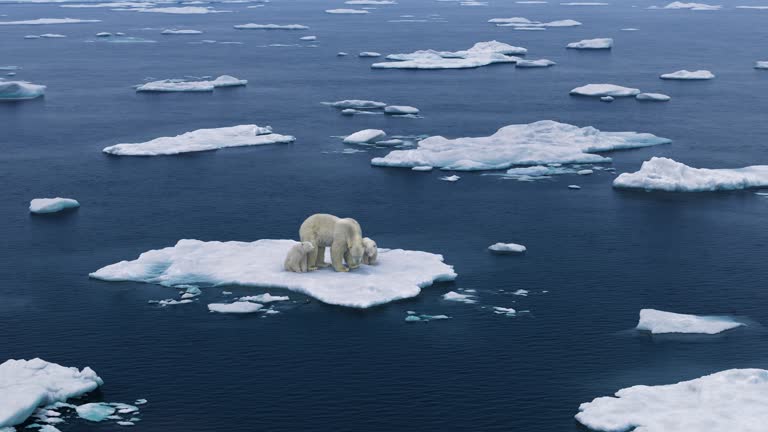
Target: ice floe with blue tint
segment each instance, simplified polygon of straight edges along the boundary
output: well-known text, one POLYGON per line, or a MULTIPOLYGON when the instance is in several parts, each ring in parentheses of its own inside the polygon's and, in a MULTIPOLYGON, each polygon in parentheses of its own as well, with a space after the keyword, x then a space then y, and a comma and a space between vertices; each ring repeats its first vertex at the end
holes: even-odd
POLYGON ((80 206, 79 202, 73 199, 67 198, 38 198, 31 200, 29 210, 31 213, 40 214, 57 213, 66 210, 77 208, 80 206))
POLYGON ((737 321, 730 317, 724 316, 701 316, 668 312, 652 309, 642 309, 639 314, 639 320, 636 329, 650 332, 654 334, 676 333, 697 334, 716 334, 739 327, 744 326, 744 324, 737 321))
POLYGON ((768 165, 758 165, 732 169, 716 169, 694 168, 669 158, 659 157, 654 157, 643 163, 639 171, 631 173, 623 173, 614 180, 613 186, 617 188, 625 188, 677 192, 700 192, 747 189, 768 186, 768 165))
POLYGON ((0 101, 13 101, 34 99, 45 95, 46 86, 34 84, 24 81, 4 81, 0 78, 0 101))

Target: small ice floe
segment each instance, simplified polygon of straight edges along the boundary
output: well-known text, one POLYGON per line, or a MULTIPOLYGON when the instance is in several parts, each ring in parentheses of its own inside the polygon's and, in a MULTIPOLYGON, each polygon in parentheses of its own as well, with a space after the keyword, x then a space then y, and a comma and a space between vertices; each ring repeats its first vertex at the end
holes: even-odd
POLYGON ((222 293, 220 294, 228 296, 234 294, 230 291, 222 291, 222 293))
POLYGON ((470 294, 466 294, 460 293, 453 291, 451 291, 443 295, 443 299, 445 300, 465 303, 470 304, 478 303, 474 295, 470 294))
POLYGON ((162 307, 180 305, 193 303, 193 300, 189 299, 178 300, 174 299, 166 299, 162 300, 149 300, 148 303, 151 304, 156 304, 162 307))
POLYGON ((433 170, 433 167, 431 166, 416 166, 411 168, 412 171, 425 172, 429 172, 433 170))
POLYGON ((17 71, 21 69, 20 67, 16 66, 0 66, 0 71, 17 71))
POLYGON ((556 64, 555 62, 547 59, 531 60, 527 60, 521 59, 516 62, 516 68, 543 68, 550 67, 556 64))
POLYGON ((582 175, 582 176, 594 174, 594 171, 590 169, 583 169, 585 170, 580 170, 575 173, 578 175, 582 175))
POLYGON ((590 39, 582 40, 577 42, 569 43, 566 48, 573 49, 589 50, 604 49, 611 49, 613 45, 613 38, 597 38, 595 39, 590 39))
POLYGON ((344 4, 353 5, 366 5, 370 6, 377 5, 393 5, 398 3, 393 0, 347 0, 344 4))
POLYGON ((452 318, 446 315, 436 315, 418 314, 413 311, 407 311, 407 315, 405 319, 406 322, 421 322, 426 323, 430 321, 437 320, 443 320, 452 318))
POLYGON ((754 66, 755 69, 768 70, 768 61, 757 61, 754 66))
POLYGON ((384 107, 384 113, 392 115, 419 115, 419 109, 411 106, 401 106, 392 105, 384 107))
POLYGON ((103 149, 104 153, 121 156, 145 156, 172 155, 184 153, 215 150, 224 148, 246 146, 254 146, 272 144, 284 144, 294 142, 295 137, 273 133, 270 127, 260 127, 256 125, 240 125, 229 127, 206 129, 201 129, 173 137, 161 137, 146 142, 136 143, 117 144, 103 149))
POLYGON ((419 141, 417 149, 395 150, 385 156, 372 159, 371 164, 375 166, 398 167, 431 166, 447 170, 464 171, 494 170, 507 169, 516 165, 543 165, 556 163, 567 164, 611 162, 610 158, 595 153, 668 144, 671 140, 646 133, 628 132, 603 132, 591 127, 580 128, 572 125, 546 120, 529 124, 511 125, 501 128, 492 136, 450 139, 440 136, 434 136, 419 141))
POLYGON ((376 111, 372 111, 353 109, 342 109, 341 114, 346 116, 361 115, 381 115, 382 113, 383 112, 376 111))
POLYGON ((344 143, 351 144, 372 144, 382 140, 387 135, 384 131, 376 129, 366 129, 352 134, 344 138, 344 143))
POLYGON ((36 214, 46 214, 59 212, 70 209, 78 208, 80 205, 78 201, 68 198, 37 198, 30 201, 29 212, 36 214))
POLYGON ((629 32, 637 31, 640 29, 634 28, 624 28, 620 29, 620 31, 624 31, 629 32))
POLYGON ((568 185, 568 189, 577 190, 581 189, 581 186, 577 185, 575 185, 571 184, 573 185, 568 185))
POLYGON ((158 13, 163 14, 186 15, 201 15, 206 14, 227 13, 232 12, 227 10, 219 10, 209 7, 202 7, 187 6, 183 7, 164 7, 160 8, 156 7, 146 8, 124 8, 119 10, 132 11, 143 13, 158 13))
POLYGON ((502 175, 503 178, 529 182, 532 181, 550 178, 554 175, 569 174, 576 172, 573 168, 563 167, 558 164, 552 164, 550 165, 538 165, 532 166, 511 168, 502 175))
MULTIPOLYGON (((96 389, 103 384, 102 379, 91 369, 87 367, 81 370, 73 367, 66 367, 36 358, 31 360, 8 360, 0 365, 0 423, 0 429, 7 428, 14 431, 13 426, 21 424, 29 418, 39 406, 43 406, 66 402, 67 399, 79 397, 96 389)), ((57 416, 47 413, 53 417, 57 416)))
POLYGON ((323 103, 338 109, 354 109, 358 110, 379 109, 383 108, 387 106, 387 104, 382 102, 365 100, 342 100, 342 101, 323 103))
POLYGON ((525 54, 527 49, 495 41, 478 42, 471 49, 453 52, 430 50, 421 50, 404 54, 391 54, 386 57, 387 62, 375 63, 370 67, 377 69, 414 69, 429 70, 475 68, 497 63, 516 63, 520 58, 515 56, 525 54))
POLYGON ((359 57, 364 58, 368 57, 371 58, 380 57, 381 55, 380 53, 376 52, 360 52, 358 55, 359 57))
POLYGON ((25 38, 23 39, 32 40, 40 39, 40 35, 27 35, 23 37, 25 38))
POLYGON ((668 73, 660 75, 660 79, 671 80, 709 80, 715 78, 715 75, 711 72, 707 70, 687 71, 689 70, 680 70, 672 73, 668 73))
POLYGON ((495 314, 504 315, 509 317, 513 317, 517 315, 517 311, 515 309, 511 308, 495 306, 494 305, 493 310, 495 314))
POLYGON ((342 57, 348 56, 348 53, 344 52, 339 52, 338 51, 337 56, 342 57))
POLYGON ((529 291, 524 289, 519 289, 512 293, 511 293, 512 295, 521 296, 527 296, 529 293, 529 291))
POLYGON ((136 92, 207 92, 212 91, 216 88, 226 87, 243 86, 247 85, 248 81, 239 79, 228 75, 223 75, 213 80, 207 81, 188 81, 175 79, 171 79, 149 82, 136 87, 136 92))
POLYGON ((607 103, 613 102, 616 99, 612 96, 603 96, 599 98, 601 99, 600 100, 607 103))
POLYGON ((641 93, 640 89, 620 86, 612 84, 589 84, 584 86, 575 88, 570 91, 571 95, 587 96, 592 97, 601 97, 605 96, 618 97, 624 97, 635 96, 641 93))
POLYGON ((450 176, 445 176, 439 177, 439 180, 444 181, 451 182, 455 182, 459 180, 460 180, 461 177, 457 175, 452 175, 450 176))
POLYGON ((648 331, 653 334, 676 333, 705 334, 715 334, 738 327, 745 325, 736 321, 729 317, 723 316, 700 316, 674 313, 651 309, 641 309, 639 316, 639 322, 636 328, 639 330, 648 331))
POLYGON ((38 19, 31 20, 13 21, 0 21, 0 25, 49 25, 68 24, 91 23, 101 22, 101 20, 89 20, 66 18, 42 18, 38 19))
POLYGON ((627 188, 676 192, 697 192, 735 190, 768 186, 768 165, 759 165, 733 169, 716 169, 694 168, 668 158, 660 157, 654 157, 643 163, 639 171, 632 173, 623 173, 614 180, 613 184, 614 188, 627 188))
POLYGON ((182 299, 190 299, 198 296, 202 294, 202 292, 199 287, 191 285, 182 285, 180 286, 175 287, 178 288, 185 288, 184 292, 181 296, 182 299))
MULTIPOLYGON (((260 240, 253 242, 205 242, 197 240, 180 240, 175 246, 146 252, 133 261, 124 261, 109 265, 89 275, 93 278, 108 281, 132 281, 158 284, 170 287, 186 283, 204 284, 208 286, 236 285, 250 287, 281 288, 305 294, 325 303, 356 308, 366 308, 419 295, 421 289, 439 281, 450 281, 458 277, 452 267, 444 263, 443 256, 426 252, 378 248, 377 266, 364 265, 349 272, 339 272, 326 268, 308 273, 291 273, 283 270, 283 261, 288 252, 297 242, 290 240, 260 240)), ((223 306, 224 310, 231 308, 251 307, 242 305, 223 306)), ((239 302, 252 305, 261 303, 239 302)), ((328 262, 330 251, 326 250, 328 262)))
POLYGON ((296 24, 288 24, 284 25, 274 24, 263 24, 247 23, 249 24, 235 25, 234 27, 235 29, 248 30, 306 30, 310 28, 304 25, 296 24))
POLYGON ((94 36, 102 38, 111 37, 112 35, 112 33, 108 32, 99 32, 101 33, 96 33, 96 35, 94 36))
POLYGON ((238 301, 248 301, 260 303, 269 303, 274 302, 287 301, 291 299, 287 296, 274 296, 269 293, 261 294, 260 295, 240 297, 238 301))
POLYGON ((233 303, 216 303, 208 304, 208 308, 210 312, 243 314, 248 313, 254 313, 259 311, 263 308, 262 304, 245 301, 237 301, 233 303))
POLYGON ((368 14, 369 12, 368 10, 360 9, 354 9, 343 8, 339 9, 331 9, 325 10, 325 13, 332 14, 354 15, 355 14, 368 14))
POLYGON ((199 30, 189 29, 166 29, 161 32, 162 35, 196 35, 203 34, 203 32, 199 30))
POLYGON ((76 411, 79 417, 94 422, 100 422, 105 420, 110 416, 115 413, 116 409, 112 406, 106 403, 89 403, 77 406, 76 411))
POLYGON ((528 249, 523 245, 512 243, 503 243, 499 242, 492 245, 487 248, 492 252, 498 254, 506 254, 523 253, 528 249))
POLYGON ((487 22, 494 24, 498 27, 512 27, 516 30, 546 30, 547 28, 560 27, 570 27, 579 26, 583 23, 570 19, 547 22, 535 21, 520 17, 513 17, 511 18, 492 18, 487 22))
POLYGON ((567 6, 604 6, 609 5, 609 3, 595 2, 569 2, 565 3, 560 3, 560 5, 567 6))
POLYGON ((138 399, 133 403, 136 405, 143 405, 148 403, 147 399, 138 399))
POLYGON ((758 369, 730 369, 688 381, 664 385, 637 385, 619 390, 612 396, 599 397, 579 406, 579 412, 575 417, 580 423, 594 431, 609 432, 627 431, 660 432, 694 432, 715 431, 746 432, 761 431, 768 420, 768 412, 765 408, 768 391, 768 370, 758 369))
POLYGON ((305 37, 301 37, 300 40, 305 41, 315 41, 317 40, 317 36, 303 36, 305 37))
POLYGON ((67 36, 62 34, 50 33, 45 33, 47 34, 43 34, 39 35, 39 38, 46 39, 57 39, 66 38, 67 36))
POLYGON ((719 10, 723 7, 720 5, 714 5, 699 3, 689 3, 676 1, 666 5, 662 7, 654 6, 649 7, 649 9, 661 9, 676 10, 685 9, 695 11, 712 11, 719 10))
POLYGON ((667 95, 659 93, 641 93, 636 95, 636 99, 640 101, 652 101, 663 102, 670 101, 671 97, 667 95))
POLYGON ((768 5, 764 6, 736 6, 736 9, 744 9, 763 10, 768 10, 768 5))
POLYGON ((46 86, 34 84, 23 81, 6 81, 0 80, 0 101, 10 101, 29 100, 44 96, 46 88, 46 86))

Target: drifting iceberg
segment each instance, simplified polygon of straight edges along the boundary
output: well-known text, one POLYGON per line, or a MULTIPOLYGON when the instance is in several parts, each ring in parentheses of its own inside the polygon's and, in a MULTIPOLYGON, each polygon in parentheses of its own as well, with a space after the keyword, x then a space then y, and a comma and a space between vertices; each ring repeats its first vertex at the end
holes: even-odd
POLYGON ((523 253, 528 249, 524 246, 519 244, 511 243, 503 243, 499 242, 501 243, 496 243, 488 247, 489 250, 495 253, 502 253, 500 254, 509 253, 523 253))
POLYGON ((768 371, 760 369, 731 369, 696 379, 675 384, 652 386, 639 385, 619 390, 614 396, 600 397, 580 405, 576 420, 593 430, 605 432, 635 431, 640 432, 717 432, 721 431, 738 432, 760 432, 768 420, 768 371))
POLYGON ((244 29, 248 30, 252 29, 259 30, 305 30, 310 28, 304 25, 296 24, 281 25, 275 24, 260 24, 248 23, 250 24, 236 25, 233 27, 236 29, 244 29))
POLYGON ((368 10, 356 9, 328 9, 330 10, 325 10, 326 13, 331 14, 368 14, 369 12, 368 10))
POLYGON ((440 69, 451 69, 474 68, 497 63, 514 63, 521 59, 513 55, 521 55, 526 53, 527 49, 495 41, 478 42, 471 49, 453 52, 447 51, 425 50, 416 51, 412 53, 387 55, 386 59, 391 61, 380 63, 375 63, 370 67, 378 69, 423 69, 427 70, 440 69))
POLYGON ((422 288, 439 281, 453 281, 457 276, 452 267, 444 263, 442 256, 425 252, 400 250, 379 249, 377 265, 373 266, 364 265, 350 272, 336 272, 329 267, 308 273, 295 273, 283 271, 283 259, 296 242, 291 240, 260 240, 253 242, 205 242, 197 240, 180 240, 175 246, 143 253, 136 260, 119 262, 105 267, 91 274, 92 278, 110 281, 136 281, 170 286, 192 283, 214 285, 237 285, 268 288, 282 288, 306 294, 328 304, 360 308, 365 308, 401 299, 417 296, 422 288))
POLYGON ((623 173, 614 180, 613 186, 617 188, 629 188, 677 192, 699 192, 743 189, 768 186, 768 165, 760 165, 734 169, 716 169, 694 168, 668 158, 660 157, 654 157, 643 163, 639 171, 632 173, 623 173))
POLYGON ((580 128, 572 125, 546 120, 529 124, 511 125, 502 128, 489 137, 447 139, 441 136, 433 136, 420 141, 415 149, 393 151, 384 157, 374 158, 371 163, 376 166, 398 167, 433 166, 448 170, 460 170, 465 171, 506 169, 516 165, 534 165, 556 163, 593 163, 610 162, 610 158, 591 153, 652 146, 670 143, 670 140, 646 133, 626 132, 603 132, 591 127, 580 128))
POLYGON ((642 309, 639 314, 639 322, 636 329, 650 332, 653 334, 676 333, 703 334, 715 334, 745 325, 728 317, 720 316, 700 316, 674 313, 651 309, 642 309))
POLYGON ((237 301, 233 303, 218 303, 208 304, 208 311, 222 313, 234 313, 239 314, 256 312, 262 309, 264 305, 257 303, 253 303, 246 301, 237 301))
POLYGON ((17 21, 12 21, 0 22, 0 25, 39 25, 62 24, 92 23, 101 22, 101 20, 89 20, 66 18, 40 18, 40 19, 17 21))
POLYGON ((636 95, 636 99, 642 101, 656 101, 665 102, 671 100, 671 97, 667 95, 658 93, 641 93, 636 95))
POLYGON ((593 49, 611 49, 613 45, 613 38, 598 38, 596 39, 589 39, 571 43, 567 44, 567 48, 574 49, 592 50, 593 49))
POLYGON ((22 81, 4 81, 0 80, 0 101, 7 100, 28 100, 43 96, 45 95, 46 86, 34 84, 22 81))
POLYGON ((575 88, 570 91, 570 95, 576 95, 594 97, 601 97, 605 96, 618 97, 622 97, 635 96, 640 94, 640 90, 635 88, 631 88, 610 84, 589 84, 584 86, 575 88))
POLYGON ((238 126, 196 130, 173 137, 162 137, 141 143, 129 143, 113 145, 103 149, 104 153, 121 156, 145 156, 172 155, 184 153, 215 150, 232 147, 290 143, 295 141, 295 137, 273 133, 270 127, 260 127, 256 125, 240 125, 238 126))
POLYGON ((73 199, 56 197, 58 198, 39 198, 31 200, 29 208, 30 213, 41 214, 54 213, 69 209, 77 208, 80 206, 79 202, 73 199))
POLYGON ((660 79, 675 80, 707 80, 712 79, 716 76, 707 70, 700 70, 694 71, 680 70, 675 72, 660 75, 660 79))
POLYGON ((516 62, 516 68, 543 68, 552 66, 556 64, 555 62, 547 59, 531 60, 527 60, 521 59, 516 62))
POLYGON ((36 358, 32 360, 8 360, 0 365, 0 423, 0 428, 9 427, 23 423, 34 412, 37 407, 65 401, 70 398, 75 398, 94 390, 103 384, 102 379, 91 369, 87 367, 81 370, 65 367, 36 358))
POLYGON ((353 144, 367 144, 374 143, 383 139, 386 135, 385 131, 374 129, 368 129, 359 131, 348 136, 344 139, 344 143, 353 144))

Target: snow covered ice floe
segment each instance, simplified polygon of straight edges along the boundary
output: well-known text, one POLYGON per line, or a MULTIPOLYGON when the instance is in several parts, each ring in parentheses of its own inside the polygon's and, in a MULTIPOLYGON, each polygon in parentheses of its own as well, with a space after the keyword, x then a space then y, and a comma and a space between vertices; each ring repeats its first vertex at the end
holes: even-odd
POLYGON ((8 360, 0 365, 0 423, 0 428, 12 426, 23 423, 34 412, 37 407, 65 401, 70 398, 75 398, 94 390, 103 384, 102 379, 91 369, 87 367, 81 370, 71 367, 66 367, 37 358, 30 360, 8 360))
POLYGON ((352 134, 344 138, 344 143, 353 144, 369 144, 374 143, 381 140, 386 137, 386 133, 384 131, 375 129, 366 129, 352 134))
POLYGON ((136 92, 205 92, 212 91, 216 88, 224 87, 243 86, 247 85, 248 81, 239 79, 228 75, 223 75, 213 80, 203 81, 188 81, 175 79, 171 79, 149 82, 136 87, 136 92))
POLYGON ((411 106, 401 106, 392 105, 384 107, 384 113, 392 115, 416 115, 420 113, 419 109, 411 106))
POLYGON ((761 69, 768 70, 768 61, 757 61, 754 66, 755 69, 761 69))
POLYGON ((654 334, 677 333, 700 334, 715 334, 738 327, 745 325, 736 321, 729 317, 725 316, 701 316, 668 312, 651 309, 642 309, 639 314, 639 322, 636 328, 640 330, 648 331, 654 334))
POLYGON ((577 42, 569 43, 566 48, 573 49, 591 50, 596 49, 611 49, 613 45, 613 38, 598 38, 596 39, 590 39, 582 40, 577 42))
POLYGON ((340 101, 334 102, 329 102, 323 103, 335 108, 340 109, 378 109, 383 108, 387 106, 387 104, 382 102, 365 100, 344 100, 340 101))
POLYGON ((34 84, 23 81, 6 81, 0 80, 0 101, 7 100, 5 101, 25 100, 34 99, 45 95, 46 86, 34 84))
POLYGON ((416 149, 396 150, 383 157, 374 158, 371 162, 374 166, 400 167, 431 166, 448 170, 474 171, 506 169, 516 165, 538 165, 556 163, 598 163, 611 162, 610 158, 592 153, 645 147, 670 143, 670 140, 646 133, 626 132, 603 132, 592 127, 580 127, 548 120, 527 124, 511 125, 501 128, 493 135, 486 137, 449 139, 439 136, 430 137, 420 141, 416 149))
POLYGON ((620 432, 633 430, 637 432, 762 432, 768 419, 768 371, 761 369, 730 369, 695 379, 674 384, 653 386, 639 385, 622 389, 613 396, 601 397, 580 405, 576 420, 592 430, 604 432, 620 432))
POLYGON ((451 291, 443 295, 443 299, 445 300, 465 303, 470 304, 478 303, 474 295, 470 294, 459 293, 454 291, 451 291))
POLYGON ((198 30, 188 29, 166 29, 161 32, 161 34, 166 35, 196 35, 201 34, 204 32, 198 30))
POLYGON ((438 281, 452 281, 457 276, 452 267, 444 263, 441 255, 424 252, 380 248, 377 265, 373 266, 364 265, 350 272, 335 272, 331 267, 307 273, 292 273, 283 270, 283 260, 288 251, 297 242, 290 240, 260 240, 253 242, 205 242, 197 240, 180 240, 175 246, 143 253, 136 260, 119 262, 105 267, 91 274, 92 278, 110 281, 136 281, 170 286, 193 283, 217 286, 232 285, 266 288, 281 288, 305 294, 325 303, 350 307, 365 308, 401 299, 415 297, 420 293, 421 289, 438 281))
POLYGON ((536 21, 521 17, 513 17, 511 18, 492 18, 487 22, 494 24, 498 27, 512 27, 518 30, 546 30, 547 28, 560 27, 573 27, 582 25, 581 22, 569 19, 546 22, 536 21))
POLYGON ((245 296, 238 299, 240 301, 248 301, 260 303, 270 303, 274 302, 287 301, 291 299, 287 296, 276 296, 269 293, 264 293, 266 294, 262 294, 251 296, 245 296))
POLYGON ((76 411, 79 417, 94 422, 100 422, 107 419, 110 416, 115 413, 116 409, 112 406, 106 403, 89 403, 77 406, 76 411))
POLYGON ((494 306, 493 311, 495 314, 509 316, 509 317, 513 317, 517 315, 517 311, 513 308, 494 306))
POLYGON ((511 253, 523 253, 528 249, 523 245, 512 243, 503 243, 499 242, 492 245, 487 248, 494 253, 504 254, 511 253))
POLYGON ((234 28, 236 29, 251 30, 305 30, 310 28, 306 26, 298 24, 286 24, 282 25, 276 24, 263 24, 247 23, 249 24, 235 25, 234 28))
POLYGON ((516 63, 516 68, 544 68, 552 66, 556 64, 555 62, 547 59, 531 60, 520 59, 516 63))
POLYGON ((601 97, 605 96, 618 97, 624 97, 635 96, 641 93, 640 89, 620 86, 612 84, 589 84, 587 85, 575 88, 570 91, 571 95, 587 96, 592 97, 601 97))
POLYGON ((270 127, 262 127, 255 125, 241 125, 237 126, 207 129, 201 129, 189 132, 173 137, 162 137, 141 143, 134 143, 118 144, 104 148, 103 153, 121 156, 145 156, 172 155, 191 152, 206 151, 232 147, 265 145, 270 144, 283 144, 295 141, 295 137, 273 133, 270 127))
POLYGON ((204 7, 186 6, 184 7, 161 7, 139 8, 125 8, 119 10, 128 11, 133 11, 143 13, 158 13, 163 14, 186 15, 198 15, 222 13, 227 13, 232 12, 227 10, 217 10, 211 7, 204 7))
POLYGON ((650 9, 660 9, 677 10, 684 9, 696 11, 710 11, 719 10, 723 7, 720 5, 713 5, 701 3, 689 3, 677 1, 670 3, 663 7, 651 6, 650 9))
POLYGON ((41 18, 39 19, 30 20, 14 21, 8 21, 0 22, 0 25, 43 25, 66 24, 91 23, 101 22, 101 20, 90 20, 67 18, 41 18))
POLYGON ((452 317, 445 315, 438 315, 418 314, 413 311, 407 311, 407 315, 404 321, 409 322, 420 322, 424 323, 435 320, 442 320, 449 319, 452 317))
POLYGON ((258 303, 254 303, 246 301, 237 301, 232 303, 216 303, 208 304, 208 311, 220 313, 232 313, 237 314, 254 313, 263 309, 263 305, 258 303))
POLYGON ((38 198, 31 200, 29 210, 31 213, 42 214, 54 213, 69 209, 77 208, 80 206, 79 202, 73 199, 56 197, 58 198, 38 198))
POLYGON ((376 52, 364 51, 366 52, 360 52, 358 55, 358 57, 365 58, 371 58, 380 57, 381 55, 380 53, 376 52))
POLYGON ((439 180, 444 181, 450 182, 454 182, 459 181, 461 177, 457 175, 450 175, 452 176, 447 176, 439 177, 439 180))
POLYGON ((636 99, 640 101, 652 101, 665 102, 671 100, 671 97, 667 95, 659 93, 641 93, 636 95, 636 99))
POLYGON ((668 73, 660 75, 660 79, 673 80, 707 80, 715 78, 715 75, 711 72, 707 70, 687 71, 689 70, 680 70, 672 73, 668 73))
POLYGON ((325 10, 325 13, 332 14, 354 15, 355 14, 368 14, 369 12, 368 10, 358 9, 354 9, 343 8, 339 9, 331 9, 325 10))
POLYGON ((731 190, 736 190, 768 186, 768 165, 759 165, 733 169, 716 169, 694 168, 669 158, 659 157, 654 157, 643 163, 639 171, 632 173, 623 173, 614 180, 613 186, 617 188, 628 188, 677 192, 697 192, 731 190))
POLYGON ((490 41, 477 43, 469 49, 455 52, 430 50, 421 50, 404 54, 391 54, 386 57, 387 62, 375 63, 370 67, 377 69, 422 69, 426 70, 474 68, 497 63, 516 63, 520 58, 515 56, 525 54, 527 49, 495 41, 490 41))

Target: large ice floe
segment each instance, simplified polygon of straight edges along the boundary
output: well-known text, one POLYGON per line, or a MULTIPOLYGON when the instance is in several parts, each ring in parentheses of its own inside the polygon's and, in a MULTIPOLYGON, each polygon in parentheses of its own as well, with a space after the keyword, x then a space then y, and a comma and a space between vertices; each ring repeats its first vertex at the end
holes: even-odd
POLYGON ((10 21, 0 22, 0 25, 42 25, 65 24, 92 23, 101 22, 101 20, 90 20, 67 18, 42 18, 38 19, 17 21, 10 21))
POLYGON ((34 99, 45 95, 46 86, 34 84, 23 81, 6 81, 0 80, 0 101, 6 100, 7 101, 34 99))
POLYGON ((226 87, 243 86, 247 85, 248 81, 240 79, 227 75, 223 75, 213 80, 191 81, 176 79, 169 79, 149 82, 141 85, 136 86, 136 92, 207 92, 212 91, 216 88, 226 87))
POLYGON ((666 9, 677 10, 684 9, 696 11, 710 11, 719 10, 723 7, 720 5, 714 5, 699 3, 689 3, 676 1, 666 5, 662 7, 655 6, 651 6, 650 9, 666 9))
POLYGON ((103 384, 102 379, 91 369, 87 367, 81 370, 71 367, 66 367, 36 358, 31 360, 8 360, 0 365, 0 428, 9 427, 22 423, 33 414, 37 407, 65 401, 70 398, 74 398, 96 389, 103 384))
POLYGON ((588 39, 582 40, 577 42, 569 43, 566 47, 570 49, 593 50, 600 49, 611 49, 613 45, 613 38, 597 38, 595 39, 588 39))
POLYGON ((235 29, 248 30, 305 30, 310 28, 306 26, 298 24, 287 24, 283 25, 277 24, 265 24, 247 23, 249 24, 235 25, 234 27, 235 29))
POLYGON ((695 379, 674 384, 653 386, 639 385, 618 390, 614 396, 600 397, 590 402, 581 404, 575 419, 592 430, 604 432, 722 432, 764 432, 768 416, 768 371, 761 369, 730 369, 695 379))
POLYGON ((452 266, 445 264, 442 256, 426 252, 379 248, 376 266, 364 265, 350 272, 336 272, 330 267, 307 273, 295 273, 283 271, 283 262, 288 250, 297 243, 292 240, 260 240, 252 242, 205 242, 197 240, 180 240, 175 246, 143 253, 136 260, 119 262, 105 267, 91 274, 92 278, 110 281, 135 281, 171 286, 190 283, 216 286, 227 285, 272 288, 281 288, 306 294, 328 304, 359 308, 365 308, 393 301, 417 296, 422 288, 431 285, 437 281, 451 281, 457 277, 452 266))
POLYGON ((79 202, 73 199, 56 197, 58 198, 37 198, 30 201, 29 212, 36 214, 44 214, 60 212, 65 210, 77 208, 80 206, 79 202))
POLYGON ((283 144, 295 141, 294 136, 282 135, 273 133, 270 127, 261 127, 253 124, 228 127, 195 130, 173 137, 161 137, 146 142, 117 144, 103 149, 104 153, 121 156, 145 156, 172 155, 184 153, 215 150, 230 147, 253 146, 272 144, 283 144))
POLYGON ((620 86, 612 84, 589 84, 584 86, 578 87, 571 90, 569 94, 573 95, 595 97, 602 97, 606 96, 617 97, 624 97, 635 96, 641 93, 640 89, 620 86))
POLYGON ((643 163, 639 171, 632 173, 623 173, 616 178, 613 183, 613 187, 678 192, 700 192, 730 190, 736 190, 768 186, 768 165, 759 165, 733 169, 716 169, 694 168, 669 158, 659 157, 654 157, 643 163))
POLYGON ((451 69, 474 68, 497 63, 515 63, 520 59, 515 55, 523 55, 528 51, 524 48, 514 46, 494 40, 490 41, 477 43, 469 49, 455 52, 430 50, 421 50, 404 54, 391 54, 386 57, 387 62, 375 63, 370 67, 377 69, 424 69, 428 70, 441 69, 451 69))
POLYGON ((597 163, 610 162, 612 159, 593 153, 652 146, 670 143, 669 139, 658 137, 648 133, 626 132, 604 132, 592 127, 580 127, 548 120, 531 123, 505 126, 489 137, 447 139, 441 136, 433 136, 420 141, 415 149, 393 151, 384 157, 374 158, 371 163, 376 166, 399 167, 433 166, 448 170, 459 170, 463 171, 504 169, 517 165, 534 165, 556 163, 597 163))
POLYGON ((671 80, 707 80, 712 79, 716 76, 712 72, 705 70, 690 71, 686 70, 681 70, 677 71, 660 75, 660 79, 671 80))
POLYGON ((492 18, 487 22, 494 24, 498 27, 511 27, 517 30, 545 30, 552 27, 573 27, 582 25, 581 22, 569 19, 546 22, 536 21, 521 17, 513 17, 509 18, 492 18))
POLYGON ((654 334, 677 333, 700 334, 715 334, 745 325, 727 316, 701 316, 668 312, 652 309, 642 309, 639 314, 639 321, 636 329, 641 330, 648 331, 654 334))

